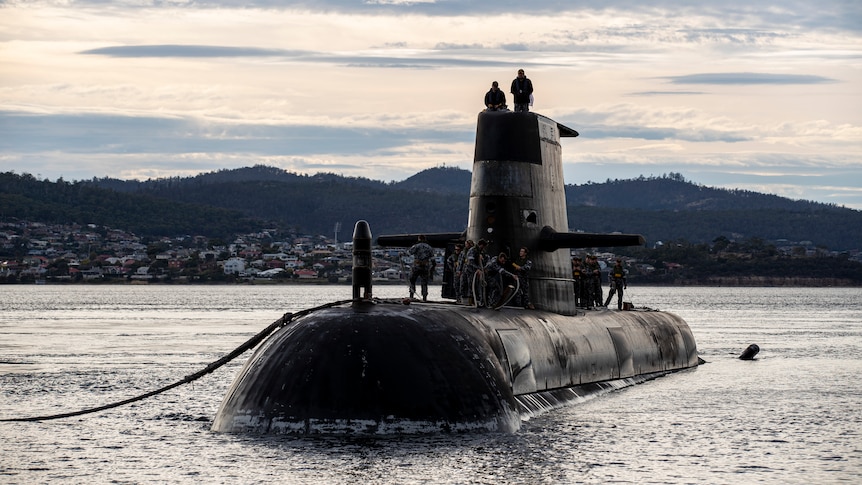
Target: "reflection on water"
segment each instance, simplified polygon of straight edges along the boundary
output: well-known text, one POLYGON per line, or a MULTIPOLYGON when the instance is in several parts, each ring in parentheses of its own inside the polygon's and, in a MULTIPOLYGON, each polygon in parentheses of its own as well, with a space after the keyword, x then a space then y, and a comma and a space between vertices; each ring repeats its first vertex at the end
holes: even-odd
MULTIPOLYGON (((717 483, 859 482, 862 476, 862 389, 858 377, 862 368, 862 289, 712 288, 638 288, 633 284, 627 293, 635 304, 678 313, 690 323, 706 365, 531 418, 518 433, 366 438, 350 437, 268 437, 211 433, 208 428, 225 391, 247 355, 192 384, 131 405, 91 415, 39 423, 0 423, 3 452, 0 462, 0 482, 35 483, 54 481, 301 483, 604 483, 608 482, 717 483), (748 362, 735 359, 752 342, 763 349, 756 360, 748 362)), ((2 286, 4 309, 0 316, 0 417, 53 414, 119 401, 169 384, 221 357, 283 314, 350 296, 350 287, 264 286, 35 286, 2 286)), ((379 297, 406 296, 406 287, 382 286, 373 289, 379 297)))

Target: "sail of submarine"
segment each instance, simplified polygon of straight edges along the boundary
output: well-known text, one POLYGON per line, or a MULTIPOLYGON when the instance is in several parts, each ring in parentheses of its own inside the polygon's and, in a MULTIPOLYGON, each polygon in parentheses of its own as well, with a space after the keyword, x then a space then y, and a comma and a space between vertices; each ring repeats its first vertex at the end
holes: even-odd
MULTIPOLYGON (((577 132, 537 113, 481 112, 478 117, 467 230, 460 232, 425 235, 429 243, 438 248, 467 239, 488 239, 490 255, 529 247, 533 266, 530 275, 530 298, 536 310, 505 307, 499 310, 460 305, 449 301, 403 303, 372 298, 370 270, 371 231, 365 221, 357 222, 354 233, 354 293, 352 302, 311 313, 276 331, 254 352, 234 381, 218 411, 211 429, 221 432, 286 433, 410 433, 482 430, 513 432, 520 427, 521 418, 599 389, 616 387, 699 365, 695 338, 686 322, 674 314, 649 310, 625 311, 596 310, 584 311, 575 306, 568 248, 644 244, 641 235, 568 233, 560 138, 578 136, 577 132)), ((378 245, 406 247, 416 243, 416 235, 379 236, 378 245)))

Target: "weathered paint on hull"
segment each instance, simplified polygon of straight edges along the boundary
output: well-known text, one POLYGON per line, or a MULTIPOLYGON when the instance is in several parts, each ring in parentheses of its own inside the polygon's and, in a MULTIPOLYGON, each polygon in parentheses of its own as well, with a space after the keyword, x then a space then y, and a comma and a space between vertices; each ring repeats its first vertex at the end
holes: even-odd
POLYGON ((698 359, 693 336, 683 320, 669 313, 646 311, 589 311, 569 317, 549 312, 503 308, 499 312, 444 303, 415 303, 408 306, 394 303, 364 303, 328 309, 303 317, 270 337, 248 361, 222 403, 211 429, 223 432, 288 433, 410 433, 477 430, 516 431, 522 416, 582 395, 587 390, 618 386, 627 379, 646 378, 697 365, 698 359))

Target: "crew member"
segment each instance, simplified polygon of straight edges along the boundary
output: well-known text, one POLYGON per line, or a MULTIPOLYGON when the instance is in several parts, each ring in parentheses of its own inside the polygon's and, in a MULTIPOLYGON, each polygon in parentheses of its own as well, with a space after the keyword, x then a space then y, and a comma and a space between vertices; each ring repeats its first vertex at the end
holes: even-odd
POLYGON ((448 278, 447 282, 451 290, 451 295, 454 295, 456 301, 460 300, 460 282, 458 276, 459 269, 458 265, 462 251, 463 246, 459 243, 454 245, 454 250, 447 258, 445 262, 445 269, 444 273, 448 278))
POLYGON ((467 290, 465 294, 468 298, 472 298, 476 305, 480 306, 484 305, 485 287, 484 269, 485 261, 485 249, 487 245, 487 241, 481 238, 477 243, 468 250, 465 260, 465 270, 462 276, 465 281, 467 290))
POLYGON ((531 96, 533 92, 533 88, 531 80, 525 76, 525 73, 523 69, 519 69, 516 77, 512 82, 510 91, 513 95, 514 111, 517 112, 528 112, 531 100, 531 96))
POLYGON ((580 257, 575 256, 572 260, 572 272, 574 283, 574 292, 576 304, 576 307, 584 307, 588 306, 586 302, 587 298, 585 287, 585 283, 584 268, 580 257))
POLYGON ((610 284, 610 290, 607 298, 603 305, 607 307, 616 292, 618 296, 618 310, 622 310, 623 290, 627 288, 627 284, 625 275, 625 271, 623 267, 620 259, 617 259, 615 264, 609 274, 610 284))
POLYGON ((515 297, 516 303, 526 309, 535 309, 534 305, 530 302, 529 273, 532 266, 532 262, 528 257, 529 250, 525 247, 521 247, 518 256, 512 263, 512 267, 519 283, 518 292, 515 297))
POLYGON ((499 89, 497 81, 493 81, 491 88, 485 95, 484 102, 488 111, 505 110, 507 107, 505 93, 499 89))
POLYGON ((410 298, 413 299, 416 291, 416 284, 417 278, 421 280, 422 301, 427 301, 429 276, 431 269, 431 262, 434 256, 433 248, 427 243, 425 235, 420 235, 416 244, 409 248, 408 253, 414 258, 409 279, 409 288, 410 298))
POLYGON ((485 267, 485 275, 488 291, 488 307, 492 307, 504 303, 501 298, 504 294, 504 289, 508 287, 510 281, 519 279, 517 275, 505 269, 507 261, 507 255, 502 252, 495 258, 490 260, 485 267))
POLYGON ((466 303, 466 300, 469 294, 468 290, 467 265, 467 256, 470 250, 474 245, 474 241, 467 239, 457 261, 457 266, 456 277, 459 290, 458 289, 459 299, 458 303, 466 303))
POLYGON ((601 268, 595 255, 588 255, 587 260, 586 271, 588 280, 587 283, 588 300, 587 304, 587 308, 599 307, 602 306, 602 293, 603 295, 601 276, 601 268))

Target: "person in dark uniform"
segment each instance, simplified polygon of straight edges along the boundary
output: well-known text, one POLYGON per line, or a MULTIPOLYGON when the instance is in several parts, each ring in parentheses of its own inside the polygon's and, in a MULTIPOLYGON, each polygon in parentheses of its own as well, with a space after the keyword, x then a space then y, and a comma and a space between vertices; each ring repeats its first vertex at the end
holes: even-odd
POLYGON ((572 272, 574 283, 574 292, 576 303, 576 307, 587 307, 587 297, 585 289, 585 279, 584 268, 580 257, 575 256, 572 260, 572 272))
POLYGON ((499 89, 497 81, 493 81, 491 88, 485 95, 484 101, 487 111, 507 110, 505 93, 499 89))
POLYGON ((588 297, 587 308, 599 307, 602 306, 602 293, 601 268, 598 262, 597 257, 593 255, 589 255, 587 258, 587 263, 586 270, 588 280, 587 283, 588 289, 587 287, 588 297))
POLYGON ((530 98, 533 92, 533 86, 531 80, 526 77, 523 69, 519 69, 516 77, 512 82, 510 91, 513 95, 514 111, 517 112, 529 112, 530 98))
POLYGON ((481 239, 467 252, 464 276, 467 286, 466 296, 473 299, 476 304, 480 306, 484 305, 485 287, 484 269, 486 262, 485 251, 487 244, 487 240, 481 239))
POLYGON ((409 288, 410 298, 413 299, 416 291, 416 283, 417 279, 421 279, 421 289, 423 301, 427 301, 429 276, 432 269, 432 260, 434 256, 433 248, 427 243, 425 235, 420 235, 416 244, 409 248, 408 253, 414 257, 409 279, 409 288))
POLYGON ((520 247, 518 258, 515 258, 511 265, 515 273, 518 277, 519 287, 516 297, 516 303, 526 309, 535 309, 534 305, 530 301, 529 274, 532 266, 532 262, 528 257, 529 250, 525 247, 520 247))
POLYGON ((488 298, 486 303, 489 308, 503 303, 502 298, 505 288, 513 282, 518 280, 518 276, 509 271, 505 268, 507 264, 507 255, 501 252, 496 258, 490 260, 484 268, 487 287, 488 298))
POLYGON ((445 268, 444 275, 448 275, 448 283, 451 289, 451 293, 457 301, 460 300, 460 291, 459 264, 461 259, 461 255, 463 247, 461 244, 455 244, 453 252, 448 256, 445 262, 445 268))
POLYGON ((468 286, 472 281, 472 277, 468 278, 467 273, 468 260, 467 259, 469 252, 474 245, 474 241, 467 239, 464 246, 460 254, 457 265, 456 277, 459 287, 459 293, 460 303, 466 303, 469 296, 470 295, 468 286))
POLYGON ((610 290, 607 298, 603 305, 607 307, 615 293, 618 295, 618 310, 622 310, 623 290, 627 288, 627 284, 624 270, 620 259, 617 259, 614 266, 609 273, 610 285, 610 290))

